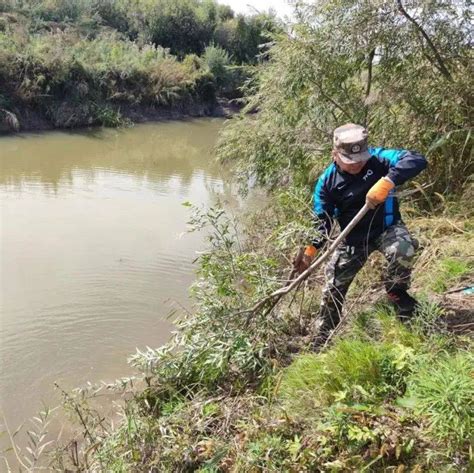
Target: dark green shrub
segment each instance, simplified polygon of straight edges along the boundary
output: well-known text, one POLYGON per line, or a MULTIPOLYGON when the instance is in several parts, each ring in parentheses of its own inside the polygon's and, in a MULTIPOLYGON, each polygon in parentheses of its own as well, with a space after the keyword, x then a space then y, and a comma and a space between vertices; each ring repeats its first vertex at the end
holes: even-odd
POLYGON ((198 3, 196 0, 159 0, 150 12, 146 22, 146 38, 154 44, 170 49, 171 53, 183 57, 185 54, 194 53, 200 54, 204 49, 205 45, 210 42, 212 33, 198 13, 197 7, 198 3))
POLYGON ((229 70, 230 60, 229 54, 223 49, 214 45, 210 45, 205 48, 202 60, 205 68, 213 75, 218 87, 223 87, 228 81, 231 74, 229 70))

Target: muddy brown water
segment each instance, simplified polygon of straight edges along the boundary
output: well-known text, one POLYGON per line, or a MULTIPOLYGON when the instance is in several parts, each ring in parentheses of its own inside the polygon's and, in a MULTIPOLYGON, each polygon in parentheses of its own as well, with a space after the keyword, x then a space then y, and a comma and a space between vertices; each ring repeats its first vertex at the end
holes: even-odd
MULTIPOLYGON (((138 347, 158 347, 169 339, 172 324, 166 317, 173 309, 182 306, 189 308, 188 290, 195 277, 193 261, 205 245, 203 233, 186 233, 189 210, 181 204, 186 201, 206 206, 223 197, 232 202, 234 189, 215 162, 212 149, 223 123, 222 119, 199 119, 194 121, 147 124, 119 130, 101 129, 71 132, 52 132, 4 137, 0 138, 0 221, 1 228, 0 335, 0 406, 12 432, 45 404, 54 405, 59 401, 52 384, 57 382, 66 389, 101 380, 110 381, 132 373, 126 359, 138 347)), ((0 431, 5 427, 0 412, 0 431)))

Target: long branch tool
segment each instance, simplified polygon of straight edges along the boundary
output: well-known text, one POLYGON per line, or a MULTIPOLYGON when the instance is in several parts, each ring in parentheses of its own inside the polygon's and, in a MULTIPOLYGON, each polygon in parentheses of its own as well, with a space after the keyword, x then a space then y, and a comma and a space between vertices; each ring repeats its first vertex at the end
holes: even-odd
MULTIPOLYGON (((367 213, 370 209, 370 205, 366 203, 359 211, 348 225, 338 236, 324 253, 311 264, 307 269, 294 279, 297 273, 296 268, 293 269, 286 285, 257 302, 251 309, 245 310, 239 313, 248 313, 247 324, 250 322, 250 317, 269 303, 268 308, 265 315, 269 314, 278 303, 282 297, 300 285, 305 280, 331 256, 338 246, 367 213)), ((416 189, 408 190, 395 193, 396 197, 405 197, 421 191, 422 192, 428 187, 432 186, 435 183, 430 183, 423 186, 418 185, 416 189)), ((303 257, 303 250, 300 250, 295 260, 295 263, 303 257)))
MULTIPOLYGON (((259 301, 250 309, 239 312, 241 314, 248 314, 247 319, 247 324, 250 322, 251 316, 268 304, 268 307, 264 315, 268 315, 275 307, 283 296, 287 294, 299 286, 316 269, 320 267, 334 252, 338 246, 362 219, 366 213, 371 209, 367 201, 357 214, 332 243, 326 251, 309 266, 309 268, 294 279, 297 273, 296 268, 291 272, 288 282, 282 287, 259 301)), ((421 191, 422 192, 428 187, 433 186, 433 182, 424 186, 417 185, 418 188, 395 193, 395 197, 405 197, 421 191)), ((303 257, 303 250, 300 250, 295 260, 295 263, 303 257)))
MULTIPOLYGON (((305 280, 331 256, 338 246, 367 213, 370 209, 369 205, 366 203, 359 211, 347 226, 338 236, 324 253, 318 258, 303 272, 299 276, 292 280, 290 279, 289 283, 261 300, 248 311, 251 314, 256 312, 270 302, 267 312, 268 314, 273 309, 282 297, 298 286, 305 280)), ((295 271, 292 271, 291 275, 295 275, 295 271)))

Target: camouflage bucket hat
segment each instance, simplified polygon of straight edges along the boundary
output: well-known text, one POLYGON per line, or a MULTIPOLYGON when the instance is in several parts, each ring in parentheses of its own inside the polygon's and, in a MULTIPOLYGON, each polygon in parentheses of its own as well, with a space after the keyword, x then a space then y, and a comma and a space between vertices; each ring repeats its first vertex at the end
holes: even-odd
POLYGON ((371 156, 368 150, 368 133, 366 129, 358 124, 349 123, 335 129, 333 137, 334 144, 334 148, 340 155, 341 161, 347 164, 352 164, 367 161, 371 156))

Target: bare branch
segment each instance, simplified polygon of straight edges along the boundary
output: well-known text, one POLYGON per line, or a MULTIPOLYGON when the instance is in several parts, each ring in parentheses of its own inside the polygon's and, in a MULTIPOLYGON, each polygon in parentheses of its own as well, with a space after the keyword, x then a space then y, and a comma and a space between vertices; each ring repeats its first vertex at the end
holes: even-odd
POLYGON ((253 308, 249 310, 249 315, 247 322, 250 320, 250 316, 265 306, 270 303, 269 307, 266 313, 267 314, 272 310, 283 296, 299 286, 312 272, 323 264, 331 255, 342 241, 353 229, 370 209, 367 203, 365 204, 349 224, 339 235, 336 239, 330 246, 327 251, 313 262, 309 268, 304 271, 289 284, 284 287, 277 290, 257 303, 253 308))
POLYGON ((452 81, 452 77, 441 56, 428 35, 422 27, 417 23, 415 19, 410 16, 404 8, 401 0, 397 0, 398 8, 401 14, 409 21, 414 25, 417 30, 423 37, 432 51, 436 59, 437 67, 445 78, 450 81, 452 81))
POLYGON ((372 80, 373 62, 375 54, 375 47, 369 53, 367 60, 367 79, 365 95, 365 108, 364 125, 367 125, 369 107, 369 103, 368 99, 371 91, 372 80))

